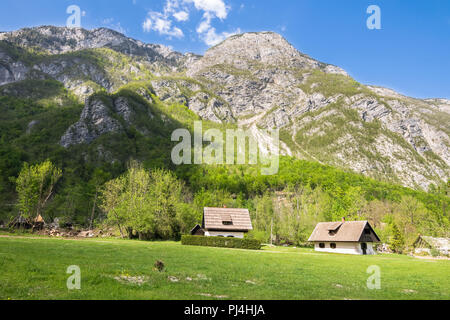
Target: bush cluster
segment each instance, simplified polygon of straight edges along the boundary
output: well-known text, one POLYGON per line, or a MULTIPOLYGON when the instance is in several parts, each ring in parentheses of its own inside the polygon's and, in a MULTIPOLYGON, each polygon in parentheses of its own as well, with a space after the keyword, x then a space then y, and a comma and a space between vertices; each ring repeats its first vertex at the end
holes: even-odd
POLYGON ((183 235, 181 241, 182 245, 203 246, 215 247, 236 248, 240 249, 261 250, 261 243, 259 240, 251 239, 228 238, 222 237, 213 237, 197 236, 183 235))

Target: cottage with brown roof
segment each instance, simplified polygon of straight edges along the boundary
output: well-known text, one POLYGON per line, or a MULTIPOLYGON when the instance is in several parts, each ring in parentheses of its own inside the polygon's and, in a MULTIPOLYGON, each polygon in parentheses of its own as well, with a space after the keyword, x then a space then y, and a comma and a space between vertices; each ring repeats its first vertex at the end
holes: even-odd
POLYGON ((342 222, 331 222, 319 223, 316 227, 308 241, 315 243, 315 251, 337 253, 361 255, 370 255, 377 254, 373 244, 381 241, 371 226, 368 221, 345 221, 344 218, 342 222))
POLYGON ((192 235, 209 236, 227 237, 244 238, 244 234, 253 229, 248 209, 215 208, 204 208, 202 226, 197 225, 191 232, 192 235))

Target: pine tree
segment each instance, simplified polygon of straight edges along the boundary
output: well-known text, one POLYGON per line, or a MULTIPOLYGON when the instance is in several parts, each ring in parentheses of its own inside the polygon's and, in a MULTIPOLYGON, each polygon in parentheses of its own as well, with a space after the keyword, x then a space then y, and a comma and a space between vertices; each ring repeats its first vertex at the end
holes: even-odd
POLYGON ((403 252, 405 243, 404 238, 400 231, 398 227, 394 222, 391 227, 392 228, 392 232, 391 236, 389 240, 389 246, 392 251, 396 253, 400 253, 401 254, 403 252))

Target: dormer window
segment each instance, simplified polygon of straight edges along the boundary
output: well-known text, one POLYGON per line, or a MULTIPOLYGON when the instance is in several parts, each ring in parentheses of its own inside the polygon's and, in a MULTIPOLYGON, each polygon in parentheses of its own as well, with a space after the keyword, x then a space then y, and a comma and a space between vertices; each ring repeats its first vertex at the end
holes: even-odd
POLYGON ((331 230, 327 233, 329 233, 329 236, 334 236, 338 233, 337 232, 336 230, 331 230))
POLYGON ((234 224, 233 223, 231 215, 222 215, 222 224, 226 226, 230 226, 234 224))

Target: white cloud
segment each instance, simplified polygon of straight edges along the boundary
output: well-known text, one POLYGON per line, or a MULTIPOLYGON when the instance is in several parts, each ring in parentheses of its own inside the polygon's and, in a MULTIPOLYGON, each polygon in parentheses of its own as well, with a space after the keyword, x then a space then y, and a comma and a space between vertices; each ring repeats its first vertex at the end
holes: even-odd
POLYGON ((233 32, 227 32, 217 33, 216 29, 212 25, 212 21, 214 18, 218 18, 222 20, 227 18, 230 7, 225 4, 223 0, 182 0, 186 2, 194 3, 196 9, 204 11, 202 20, 198 26, 196 30, 200 38, 203 42, 209 46, 213 46, 221 42, 230 36, 241 32, 239 28, 233 32))
POLYGON ((164 35, 172 37, 180 38, 184 37, 183 31, 177 27, 172 26, 172 21, 165 15, 161 13, 157 12, 149 12, 147 17, 143 24, 143 30, 146 32, 155 31, 159 33, 160 35, 164 35))
POLYGON ((233 35, 241 33, 241 31, 239 28, 233 32, 227 32, 217 33, 215 28, 211 28, 206 32, 201 35, 202 40, 209 46, 213 46, 218 44, 223 41, 227 38, 233 35))
POLYGON ((210 13, 215 15, 217 17, 222 20, 227 18, 228 12, 231 8, 225 4, 224 0, 183 0, 184 3, 192 3, 194 4, 196 9, 199 10, 205 11, 206 13, 210 13))
POLYGON ((206 12, 203 16, 203 19, 199 25, 196 30, 198 34, 199 33, 203 33, 208 32, 208 30, 212 28, 211 24, 212 16, 210 13, 206 12))
POLYGON ((180 22, 184 22, 189 20, 189 13, 185 11, 180 11, 175 13, 174 12, 173 16, 176 20, 180 22))
POLYGON ((143 24, 143 30, 147 32, 154 31, 166 36, 180 38, 184 37, 183 31, 178 27, 174 26, 173 22, 187 22, 190 18, 191 9, 203 12, 202 18, 196 29, 196 31, 200 39, 209 46, 215 45, 232 35, 240 32, 240 28, 232 32, 227 32, 217 33, 216 28, 211 24, 215 18, 222 20, 226 19, 231 8, 224 2, 227 0, 166 0, 163 12, 150 11, 146 19, 143 24))

